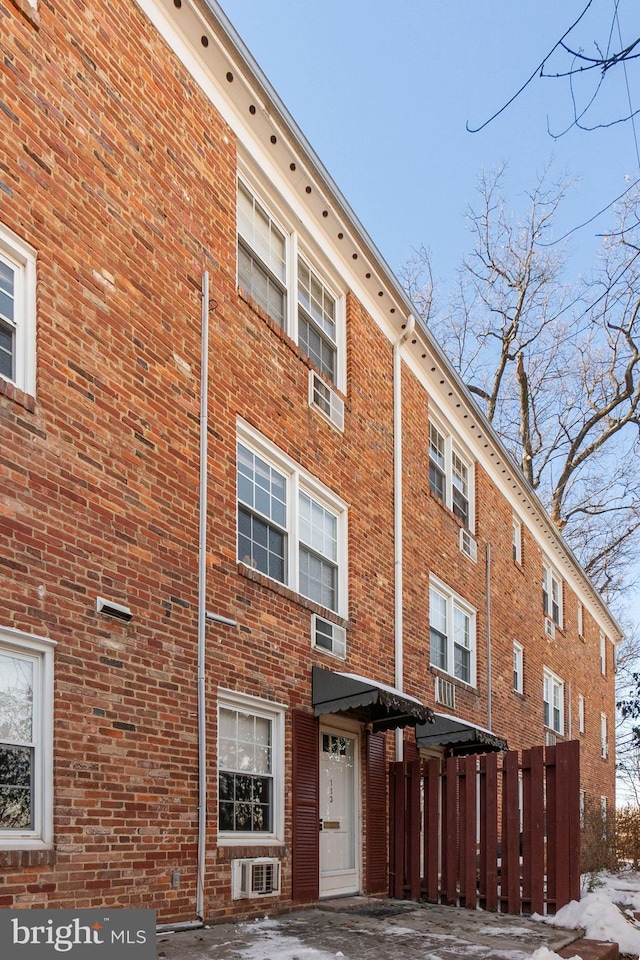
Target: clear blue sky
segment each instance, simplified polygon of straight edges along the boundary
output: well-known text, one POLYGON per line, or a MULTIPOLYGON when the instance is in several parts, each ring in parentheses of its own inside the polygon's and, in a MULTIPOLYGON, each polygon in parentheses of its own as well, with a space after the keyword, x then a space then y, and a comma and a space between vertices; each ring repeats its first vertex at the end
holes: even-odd
MULTIPOLYGON (((465 125, 478 126, 508 100, 583 9, 588 0, 358 0, 221 0, 221 5, 391 267, 397 270, 414 246, 429 246, 438 278, 446 287, 470 241, 463 213, 474 199, 478 172, 506 161, 509 166, 509 194, 517 208, 519 195, 533 184, 536 173, 553 158, 556 172, 581 178, 569 201, 557 234, 594 215, 640 175, 633 129, 629 123, 590 133, 574 130, 554 141, 546 129, 562 130, 571 118, 570 90, 565 80, 536 80, 512 106, 480 133, 468 133, 465 125)), ((593 0, 593 9, 577 39, 591 53, 594 39, 606 47, 614 0, 593 0)), ((626 88, 621 67, 611 72, 597 104, 603 119, 611 119, 626 109, 626 88)), ((587 269, 594 259, 594 234, 607 228, 602 219, 578 235, 575 269, 587 269)), ((622 0, 619 13, 623 36, 638 28, 635 0, 622 0)), ((640 84, 630 67, 631 92, 640 107, 640 84)))

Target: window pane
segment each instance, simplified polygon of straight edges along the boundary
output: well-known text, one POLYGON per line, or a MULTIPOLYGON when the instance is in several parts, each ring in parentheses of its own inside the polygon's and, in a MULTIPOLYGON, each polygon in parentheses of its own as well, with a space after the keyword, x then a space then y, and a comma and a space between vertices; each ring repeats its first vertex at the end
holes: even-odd
POLYGON ((301 348, 320 369, 330 382, 335 383, 336 353, 336 347, 323 337, 304 312, 300 309, 298 321, 298 341, 301 348))
POLYGON ((263 521, 240 508, 238 514, 238 560, 281 582, 285 582, 286 574, 285 558, 286 538, 283 533, 271 527, 263 521))
POLYGON ((445 473, 437 467, 433 461, 430 461, 429 470, 429 478, 430 490, 435 496, 444 501, 445 499, 445 473))
POLYGON ((430 457, 437 466, 444 472, 445 467, 445 442, 444 438, 434 426, 430 424, 430 446, 429 451, 430 457))
POLYGON ((0 654, 0 742, 8 742, 26 744, 32 744, 34 666, 32 661, 7 654, 0 654))
POLYGON ((430 635, 430 664, 448 673, 447 652, 447 637, 431 626, 430 635))
POLYGON ((33 752, 31 748, 8 747, 0 747, 0 829, 33 829, 32 791, 33 769, 33 752))
POLYGON ((238 496, 241 501, 259 512, 268 519, 282 527, 286 527, 286 477, 277 471, 264 460, 240 443, 238 449, 238 496))
POLYGON ((332 610, 337 610, 337 568, 332 564, 307 550, 301 544, 299 554, 299 593, 332 610))
POLYGON ((11 266, 0 259, 0 316, 11 323, 15 323, 15 271, 11 266))
POLYGON ((430 622, 431 626, 442 634, 446 636, 447 632, 447 606, 446 599, 434 589, 430 588, 430 622))
POLYGON ((312 322, 328 337, 335 342, 335 300, 328 291, 320 279, 303 260, 298 259, 298 300, 312 322))
POLYGON ((333 561, 337 560, 337 517, 302 491, 299 495, 299 520, 300 540, 324 557, 333 561))
POLYGON ((285 291, 268 272, 243 246, 238 245, 238 276, 239 284, 249 295, 275 322, 284 327, 285 323, 286 303, 285 291))
POLYGON ((470 650, 463 649, 456 645, 454 648, 454 672, 456 677, 466 683, 470 683, 471 679, 470 664, 471 666, 470 655, 470 650))

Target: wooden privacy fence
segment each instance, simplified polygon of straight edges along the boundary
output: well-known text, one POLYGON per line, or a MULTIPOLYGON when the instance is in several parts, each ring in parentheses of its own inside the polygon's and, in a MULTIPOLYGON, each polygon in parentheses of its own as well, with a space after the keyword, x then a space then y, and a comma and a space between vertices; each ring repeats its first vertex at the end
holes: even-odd
POLYGON ((517 751, 422 761, 418 760, 390 763, 390 897, 427 901, 509 913, 554 913, 565 904, 580 897, 580 810, 579 741, 523 750, 521 757, 517 751))

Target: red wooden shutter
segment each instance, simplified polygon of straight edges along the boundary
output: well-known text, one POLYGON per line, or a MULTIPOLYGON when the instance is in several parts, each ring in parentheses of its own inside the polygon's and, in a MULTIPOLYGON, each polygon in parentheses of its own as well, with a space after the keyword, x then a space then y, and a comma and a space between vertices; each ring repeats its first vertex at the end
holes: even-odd
POLYGON ((387 863, 387 813, 386 800, 387 788, 385 736, 368 734, 366 742, 366 885, 368 893, 386 893, 388 886, 387 863))
POLYGON ((292 782, 293 796, 292 819, 293 836, 292 841, 292 900, 308 902, 317 900, 319 895, 319 724, 317 718, 301 711, 292 712, 292 782))

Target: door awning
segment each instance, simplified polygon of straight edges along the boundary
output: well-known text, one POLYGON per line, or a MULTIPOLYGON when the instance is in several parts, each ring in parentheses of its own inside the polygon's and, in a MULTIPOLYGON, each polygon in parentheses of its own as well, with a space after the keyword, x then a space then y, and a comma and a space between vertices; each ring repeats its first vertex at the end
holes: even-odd
POLYGON ((464 721, 459 718, 443 714, 435 714, 433 723, 421 724, 416 727, 416 739, 418 747, 436 747, 440 746, 450 748, 452 753, 459 755, 497 751, 506 751, 508 748, 506 740, 479 726, 464 721))
POLYGON ((421 724, 427 727, 432 721, 433 711, 416 699, 397 689, 359 675, 331 671, 314 665, 312 671, 312 699, 315 716, 339 712, 356 712, 360 720, 372 723, 373 730, 378 731, 421 724))

